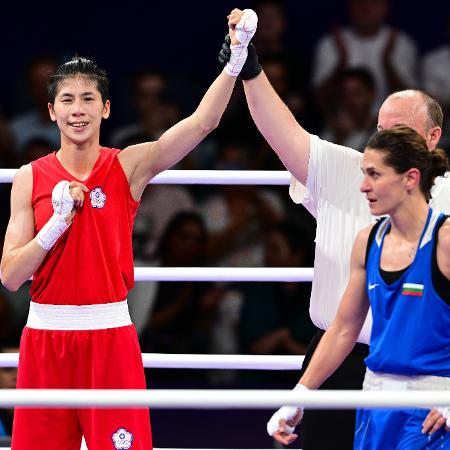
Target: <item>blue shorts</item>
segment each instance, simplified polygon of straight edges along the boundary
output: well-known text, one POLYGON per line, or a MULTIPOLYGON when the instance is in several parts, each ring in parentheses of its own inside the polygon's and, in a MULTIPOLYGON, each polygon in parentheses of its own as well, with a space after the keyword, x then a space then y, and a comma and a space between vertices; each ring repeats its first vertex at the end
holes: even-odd
POLYGON ((402 450, 437 450, 439 449, 450 450, 450 431, 446 431, 444 426, 431 435, 421 433, 422 425, 430 410, 426 409, 400 409, 396 410, 376 409, 368 410, 365 409, 357 411, 356 429, 355 433, 354 450, 379 450, 383 449, 402 450))

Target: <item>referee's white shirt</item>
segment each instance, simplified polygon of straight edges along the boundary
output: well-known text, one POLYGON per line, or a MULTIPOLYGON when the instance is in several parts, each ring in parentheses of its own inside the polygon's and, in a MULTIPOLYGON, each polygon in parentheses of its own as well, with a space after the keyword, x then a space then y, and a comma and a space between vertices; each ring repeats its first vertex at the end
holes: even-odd
MULTIPOLYGON (((371 215, 366 197, 359 190, 362 179, 361 163, 363 154, 358 151, 322 140, 311 134, 310 145, 310 155, 306 187, 292 176, 289 194, 295 203, 302 203, 316 219, 317 223, 315 241, 316 247, 315 251, 314 274, 310 306, 311 319, 318 328, 325 330, 329 327, 335 316, 349 277, 350 259, 351 251, 357 232, 376 219, 371 215)), ((432 191, 431 207, 450 215, 450 172, 443 177, 438 177, 432 191)), ((363 343, 369 344, 372 319, 370 311, 357 341, 363 343)))

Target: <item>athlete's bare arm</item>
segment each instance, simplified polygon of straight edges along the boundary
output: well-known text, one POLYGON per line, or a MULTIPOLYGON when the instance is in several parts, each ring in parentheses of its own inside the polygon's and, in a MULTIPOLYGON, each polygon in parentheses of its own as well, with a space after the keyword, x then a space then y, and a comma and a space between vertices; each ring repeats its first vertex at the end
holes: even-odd
MULTIPOLYGON (((55 237, 53 244, 47 249, 39 244, 39 236, 34 236, 34 213, 32 205, 32 192, 33 178, 31 164, 19 168, 12 185, 11 196, 11 214, 5 237, 1 266, 1 280, 5 287, 14 292, 26 281, 31 277, 40 265, 50 249, 64 231, 55 237)), ((68 182, 68 194, 72 197, 72 210, 62 218, 66 225, 65 229, 70 225, 77 211, 77 207, 82 207, 84 200, 84 194, 89 189, 81 183, 76 181, 68 182)), ((54 223, 51 217, 47 223, 54 223)), ((45 227, 41 231, 45 231, 45 227)))
POLYGON ((34 215, 31 202, 32 190, 32 172, 31 165, 29 164, 20 168, 16 175, 12 185, 11 196, 11 215, 5 237, 3 252, 1 263, 1 276, 2 284, 9 290, 16 291, 25 281, 29 279, 40 265, 48 252, 44 250, 39 246, 34 237, 34 215))
MULTIPOLYGON (((350 278, 338 310, 336 317, 330 327, 323 336, 305 372, 298 382, 308 388, 317 389, 342 363, 354 346, 363 325, 369 309, 369 303, 366 293, 366 282, 365 257, 368 238, 372 225, 359 232, 357 236, 352 250, 350 278)), ((287 422, 282 419, 278 430, 272 435, 278 442, 288 445, 296 439, 297 435, 285 433, 284 427, 287 422)), ((301 419, 300 413, 288 424, 295 427, 301 419)))
POLYGON ((368 237, 373 226, 371 225, 358 232, 352 251, 351 260, 350 278, 335 318, 332 324, 321 340, 307 369, 301 380, 302 384, 313 389, 318 388, 340 365, 354 346, 366 318, 369 307, 369 303, 366 293, 366 279, 365 260, 368 237))
POLYGON ((247 47, 256 30, 257 22, 257 15, 250 9, 242 11, 236 9, 231 12, 229 18, 239 17, 235 23, 234 29, 230 31, 231 43, 234 47, 231 51, 231 63, 226 65, 224 70, 211 85, 194 113, 168 130, 155 142, 140 144, 129 147, 119 154, 119 159, 128 178, 132 195, 135 199, 139 199, 148 181, 161 172, 171 167, 190 152, 194 148, 213 130, 217 127, 231 96, 235 84, 236 78, 245 62, 247 54, 247 47))
POLYGON ((310 150, 310 136, 308 132, 301 127, 287 107, 275 91, 263 71, 258 76, 250 80, 244 82, 244 88, 247 101, 251 115, 258 129, 272 148, 277 154, 288 171, 298 180, 304 185, 307 179, 310 150))
POLYGON ((128 178, 132 194, 135 199, 139 199, 149 180, 161 172, 171 167, 185 156, 203 140, 210 132, 216 128, 229 101, 235 82, 236 78, 222 72, 211 85, 194 113, 167 130, 157 141, 130 146, 122 151, 119 155, 119 159, 128 178))
MULTIPOLYGON (((310 150, 310 134, 302 128, 271 85, 263 71, 257 76, 251 80, 243 81, 245 93, 250 112, 255 123, 261 133, 288 170, 292 174, 302 183, 306 183, 310 150)), ((231 30, 239 21, 243 12, 235 8, 228 18, 228 25, 231 30)))

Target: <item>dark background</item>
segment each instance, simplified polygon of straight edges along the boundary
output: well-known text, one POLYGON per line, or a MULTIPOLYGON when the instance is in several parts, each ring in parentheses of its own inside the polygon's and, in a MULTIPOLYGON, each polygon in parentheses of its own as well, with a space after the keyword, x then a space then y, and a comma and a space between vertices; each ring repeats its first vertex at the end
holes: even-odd
MULTIPOLYGON (((92 58, 101 67, 106 69, 111 80, 112 126, 116 116, 126 116, 129 104, 128 81, 133 73, 143 67, 156 67, 168 72, 172 83, 178 85, 178 99, 185 114, 190 113, 206 88, 220 69, 217 62, 217 54, 227 30, 226 16, 233 7, 252 7, 250 2, 212 1, 206 2, 134 1, 113 3, 104 1, 91 2, 3 2, 0 12, 1 21, 0 32, 0 110, 7 119, 28 108, 29 102, 26 96, 24 75, 27 64, 36 56, 53 53, 63 62, 78 54, 92 58)), ((271 447, 272 441, 266 434, 265 425, 271 411, 213 411, 208 413, 192 411, 163 411, 153 410, 152 417, 155 447, 193 446, 215 448, 242 447, 271 447)), ((289 23, 287 45, 308 68, 314 47, 319 37, 326 33, 334 22, 346 24, 345 1, 315 0, 286 1, 289 23)), ((450 5, 448 0, 393 0, 390 23, 408 33, 416 42, 422 54, 446 41, 446 22, 450 5)))
MULTIPOLYGON (((144 66, 154 66, 170 71, 179 78, 198 81, 199 93, 186 92, 186 97, 195 96, 194 102, 199 100, 200 94, 218 72, 217 55, 223 36, 227 32, 226 15, 235 7, 251 7, 251 1, 238 4, 234 1, 188 2, 155 1, 141 2, 107 2, 102 0, 93 2, 34 2, 27 4, 20 2, 7 2, 1 6, 1 41, 0 102, 7 117, 26 108, 28 102, 23 96, 23 76, 27 63, 34 57, 44 54, 56 54, 63 62, 78 54, 90 57, 107 70, 111 80, 112 121, 114 117, 115 102, 122 103, 121 94, 117 91, 133 72, 144 66)), ((318 38, 328 31, 331 23, 346 23, 346 1, 314 0, 286 0, 289 24, 287 44, 304 61, 308 62, 318 38)), ((392 0, 390 23, 408 33, 417 43, 422 53, 446 41, 446 24, 449 0, 392 0)), ((186 105, 191 104, 191 98, 186 98, 186 105)))

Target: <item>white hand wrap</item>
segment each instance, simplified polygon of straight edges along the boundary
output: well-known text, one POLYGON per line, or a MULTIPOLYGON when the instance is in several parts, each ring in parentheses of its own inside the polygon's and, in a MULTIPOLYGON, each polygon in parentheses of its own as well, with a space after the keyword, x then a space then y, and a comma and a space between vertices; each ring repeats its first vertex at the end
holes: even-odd
POLYGON ((446 420, 446 426, 449 427, 450 427, 450 407, 437 407, 436 409, 446 420))
MULTIPOLYGON (((282 418, 286 421, 292 420, 299 412, 302 413, 303 411, 303 407, 289 406, 284 406, 277 410, 273 415, 267 424, 267 431, 270 436, 273 436, 274 433, 278 431, 280 427, 279 422, 282 418)), ((293 433, 296 428, 291 426, 285 425, 285 433, 289 435, 293 433)), ((301 384, 297 384, 292 391, 305 390, 309 390, 307 387, 301 384)))
POLYGON ((74 206, 74 201, 70 194, 69 185, 69 181, 64 180, 56 184, 52 192, 52 202, 54 213, 47 223, 42 228, 36 236, 37 242, 44 250, 50 250, 61 235, 65 232, 69 225, 67 225, 65 220, 72 210, 74 206))
POLYGON ((246 60, 248 52, 247 47, 256 31, 258 19, 256 13, 250 9, 245 9, 244 13, 236 27, 236 37, 240 44, 234 45, 230 45, 231 54, 230 59, 225 68, 225 72, 231 76, 236 77, 238 76, 246 60))

